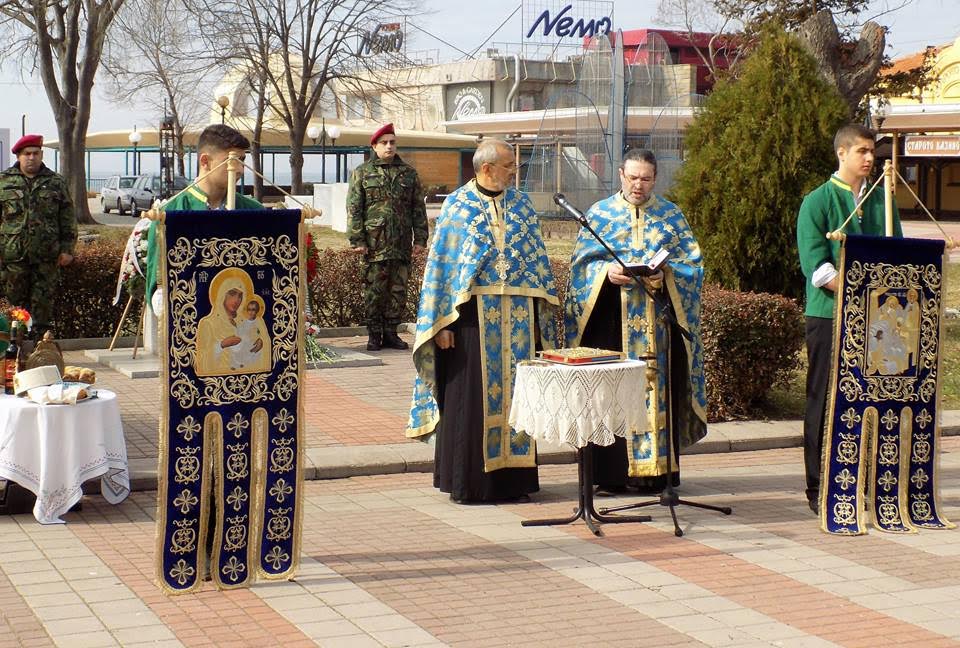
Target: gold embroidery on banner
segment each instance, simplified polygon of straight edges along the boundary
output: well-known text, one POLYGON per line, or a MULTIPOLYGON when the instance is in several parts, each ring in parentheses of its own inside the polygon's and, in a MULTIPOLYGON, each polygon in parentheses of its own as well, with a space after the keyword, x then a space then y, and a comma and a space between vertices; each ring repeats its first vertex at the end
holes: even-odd
POLYGON ((274 546, 268 554, 264 556, 264 561, 270 564, 273 568, 275 570, 279 569, 282 564, 288 561, 290 557, 288 553, 282 551, 279 546, 274 546))
POLYGON ((194 436, 198 434, 201 430, 201 426, 197 420, 192 416, 188 415, 176 426, 176 431, 183 436, 184 440, 188 443, 192 441, 194 436))
POLYGON ((197 455, 201 451, 199 447, 178 448, 175 449, 180 456, 176 460, 174 465, 175 475, 174 480, 178 483, 192 483, 200 479, 201 463, 197 455))
POLYGON ((843 323, 846 330, 840 353, 838 389, 848 401, 879 402, 893 400, 904 402, 932 402, 936 393, 939 321, 941 305, 939 296, 943 277, 935 265, 897 266, 883 263, 869 264, 854 261, 846 271, 843 284, 846 300, 843 310, 843 323), (934 296, 930 298, 922 297, 925 284, 934 296), (926 376, 918 385, 917 373, 922 370, 926 376), (860 370, 862 381, 852 372, 855 368, 860 370))
POLYGON ((282 504, 289 495, 293 493, 293 489, 291 485, 287 483, 284 478, 279 478, 270 489, 269 493, 278 503, 282 504))
POLYGON ((238 485, 233 490, 227 497, 225 502, 229 505, 232 506, 235 512, 240 512, 247 501, 248 501, 249 497, 242 487, 238 485))
POLYGON ((266 539, 272 542, 276 542, 289 539, 291 535, 292 525, 292 521, 288 514, 293 510, 288 507, 279 507, 275 509, 271 508, 267 511, 273 515, 267 525, 266 539))
POLYGON ((274 417, 272 422, 273 424, 281 434, 286 434, 289 427, 293 425, 294 421, 294 418, 290 412, 285 408, 281 408, 274 417))
POLYGON ((879 504, 877 508, 878 523, 886 527, 900 527, 902 523, 897 503, 898 495, 881 495, 876 498, 879 504))
POLYGON ((839 472, 835 478, 835 482, 839 485, 842 490, 846 490, 856 484, 856 478, 847 467, 839 472))
POLYGON ((224 550, 230 552, 234 552, 244 548, 247 540, 247 515, 239 515, 232 517, 227 517, 226 520, 229 525, 224 535, 224 550))
POLYGON ((294 443, 292 439, 274 439, 273 442, 276 446, 271 450, 269 458, 270 464, 270 472, 278 473, 293 470, 296 457, 293 450, 290 446, 294 443))
POLYGON ((233 433, 234 437, 238 439, 242 437, 250 425, 248 421, 244 419, 243 415, 237 411, 227 426, 227 430, 233 433))
POLYGON ((848 526, 852 526, 856 524, 857 511, 854 504, 856 499, 854 495, 835 495, 837 501, 832 508, 833 522, 838 525, 848 526))
POLYGON ((239 443, 235 444, 226 444, 226 448, 232 452, 226 459, 226 479, 233 481, 243 479, 247 477, 249 473, 249 460, 245 450, 249 447, 249 443, 239 443))
POLYGON ((241 580, 241 576, 246 570, 246 565, 235 556, 231 556, 225 565, 221 568, 221 572, 229 580, 235 583, 241 580))
POLYGON ((170 577, 175 579, 181 587, 190 581, 196 573, 196 570, 183 559, 180 559, 171 569, 169 573, 170 577))
POLYGON ((844 464, 851 464, 855 465, 859 462, 860 450, 859 444, 857 443, 858 437, 855 433, 848 434, 840 433, 841 440, 837 447, 837 462, 844 464))
POLYGON ((200 502, 197 497, 193 495, 189 489, 184 488, 177 497, 173 501, 173 505, 179 508, 180 512, 184 515, 188 514, 191 508, 200 502))
POLYGON ((854 408, 850 407, 844 413, 840 418, 847 426, 848 429, 852 429, 856 424, 860 423, 861 418, 854 408))

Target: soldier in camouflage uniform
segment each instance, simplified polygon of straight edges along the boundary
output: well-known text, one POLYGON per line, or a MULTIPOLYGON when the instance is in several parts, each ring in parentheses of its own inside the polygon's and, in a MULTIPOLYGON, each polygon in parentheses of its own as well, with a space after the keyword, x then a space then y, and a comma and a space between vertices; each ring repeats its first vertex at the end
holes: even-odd
POLYGON ((396 154, 396 138, 392 124, 387 124, 373 135, 371 142, 375 156, 352 171, 347 198, 348 228, 349 241, 354 251, 365 255, 366 266, 364 284, 368 339, 367 350, 375 351, 384 346, 395 349, 407 349, 408 345, 396 333, 404 310, 412 251, 419 254, 427 243, 428 231, 423 189, 416 171, 396 154))
POLYGON ((59 278, 59 267, 72 263, 77 234, 76 218, 65 180, 43 164, 42 135, 26 135, 15 144, 11 151, 17 156, 17 163, 0 174, 0 293, 12 304, 26 308, 32 315, 34 333, 40 335, 51 326, 54 294, 59 278))

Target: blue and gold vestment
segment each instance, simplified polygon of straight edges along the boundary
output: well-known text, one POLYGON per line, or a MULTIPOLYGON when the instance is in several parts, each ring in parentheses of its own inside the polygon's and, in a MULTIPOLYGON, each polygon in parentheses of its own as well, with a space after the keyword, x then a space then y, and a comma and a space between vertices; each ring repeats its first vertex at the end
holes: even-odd
MULTIPOLYGON (((682 212, 673 204, 654 195, 640 207, 630 203, 618 194, 595 204, 587 213, 590 224, 603 240, 627 263, 647 263, 661 247, 670 251, 669 261, 664 270, 664 285, 680 326, 690 332, 690 340, 684 339, 689 375, 691 415, 678 418, 687 424, 675 432, 682 448, 695 443, 706 434, 706 401, 700 321, 700 295, 703 278, 703 269, 700 249, 682 212)), ((570 280, 565 305, 565 339, 568 347, 578 346, 607 276, 607 268, 613 260, 608 252, 582 227, 572 256, 570 280)), ((655 357, 657 367, 667 367, 667 337, 659 306, 636 285, 620 288, 622 349, 631 358, 648 359, 655 357)), ((659 371, 657 380, 647 395, 648 420, 658 424, 651 430, 634 432, 628 444, 628 474, 632 477, 650 477, 666 474, 668 441, 666 433, 667 387, 665 372, 659 371)))
POLYGON ((544 349, 556 346, 554 309, 559 303, 536 212, 525 194, 509 187, 496 199, 481 194, 473 180, 448 196, 436 221, 421 289, 413 358, 417 372, 406 436, 424 438, 433 433, 440 419, 437 397, 437 373, 435 335, 459 319, 458 307, 476 297, 481 343, 484 426, 484 472, 507 468, 536 466, 535 442, 510 428, 508 418, 516 363, 534 356, 537 335, 544 349))

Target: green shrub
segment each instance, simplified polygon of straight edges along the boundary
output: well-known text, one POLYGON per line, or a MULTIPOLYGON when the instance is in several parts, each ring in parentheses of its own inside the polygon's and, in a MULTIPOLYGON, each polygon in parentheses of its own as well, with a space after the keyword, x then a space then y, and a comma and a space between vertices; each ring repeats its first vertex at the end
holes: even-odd
POLYGON ((750 417, 774 385, 786 383, 799 365, 801 349, 804 343, 804 320, 801 308, 793 300, 766 293, 742 293, 707 285, 703 291, 701 332, 703 340, 709 421, 750 417))
MULTIPOLYGON (((365 313, 363 291, 363 257, 347 249, 326 249, 317 250, 315 275, 309 285, 309 297, 314 320, 320 327, 339 327, 360 326, 365 324, 365 313)), ((415 322, 425 258, 424 253, 413 258, 407 290, 407 302, 402 322, 415 322)))
MULTIPOLYGON (((61 268, 60 280, 54 312, 55 336, 62 339, 79 338, 108 337, 112 335, 123 311, 128 295, 122 292, 119 304, 113 305, 117 279, 125 242, 114 240, 92 242, 78 245, 73 262, 68 266, 61 268)), ((135 299, 122 330, 123 335, 133 335, 139 327, 139 317, 143 301, 135 299)))
POLYGON ((718 82, 685 134, 686 156, 670 194, 690 222, 703 252, 708 280, 733 290, 770 292, 798 298, 803 292, 804 280, 800 270, 796 244, 796 219, 802 197, 827 179, 837 164, 832 142, 836 129, 848 118, 846 105, 835 89, 821 77, 813 58, 793 34, 771 30, 744 64, 738 76, 718 82))

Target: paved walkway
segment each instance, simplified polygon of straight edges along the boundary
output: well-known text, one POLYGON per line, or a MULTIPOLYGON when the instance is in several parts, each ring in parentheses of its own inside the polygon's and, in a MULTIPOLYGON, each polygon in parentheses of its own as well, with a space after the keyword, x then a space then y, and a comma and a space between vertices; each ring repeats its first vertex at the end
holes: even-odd
MULTIPOLYGON (((119 507, 88 496, 82 512, 68 514, 66 526, 40 526, 28 514, 0 520, 0 646, 331 646, 714 646, 759 647, 960 646, 960 531, 929 531, 907 536, 876 533, 851 539, 821 534, 799 491, 802 459, 799 449, 696 455, 685 460, 684 496, 735 508, 732 517, 686 507, 678 510, 686 535, 676 539, 666 509, 652 508, 653 523, 604 526, 605 537, 595 539, 581 524, 549 528, 522 528, 520 520, 567 513, 575 499, 575 469, 568 465, 541 468, 541 491, 530 504, 462 507, 434 491, 429 474, 415 473, 308 482, 306 487, 303 564, 296 580, 219 593, 210 586, 195 594, 167 598, 153 583, 155 492, 136 492, 119 507)), ((946 514, 960 519, 960 438, 945 441, 941 483, 946 514)))
MULTIPOLYGON (((157 424, 158 379, 132 379, 98 366, 98 384, 119 393, 136 489, 120 506, 108 506, 98 495, 85 498, 83 511, 66 514, 67 525, 41 526, 30 515, 0 516, 0 648, 47 646, 318 646, 360 648, 382 646, 695 646, 776 647, 960 646, 960 532, 954 530, 839 538, 820 533, 803 497, 799 421, 713 425, 698 453, 684 458, 683 497, 735 508, 731 517, 685 506, 677 511, 686 535, 676 538, 666 509, 650 508, 651 523, 603 526, 604 538, 593 537, 581 523, 560 527, 523 528, 520 520, 568 514, 576 500, 576 468, 569 464, 541 466, 541 490, 529 504, 458 506, 434 489, 428 472, 429 449, 402 436, 413 372, 408 352, 384 352, 382 367, 310 371, 306 386, 308 481, 305 487, 303 557, 296 580, 219 593, 208 584, 196 594, 167 598, 154 584, 157 424)), ((943 511, 960 520, 960 437, 944 439, 940 478, 943 511)), ((330 344, 358 348, 363 338, 341 338, 330 344)), ((948 412, 944 422, 956 431, 960 413, 948 412)), ((90 365, 79 352, 70 352, 68 363, 90 365)), ((571 456, 559 451, 546 457, 562 462, 571 456)))

